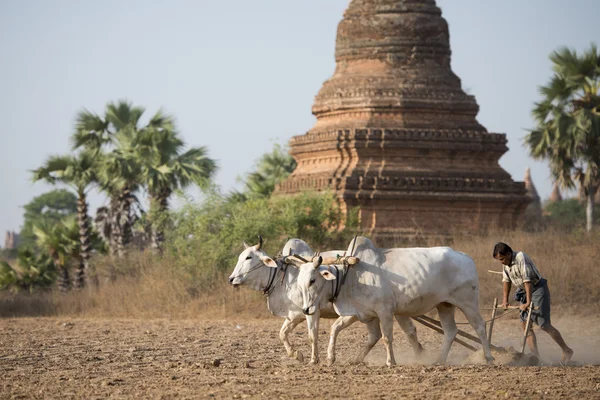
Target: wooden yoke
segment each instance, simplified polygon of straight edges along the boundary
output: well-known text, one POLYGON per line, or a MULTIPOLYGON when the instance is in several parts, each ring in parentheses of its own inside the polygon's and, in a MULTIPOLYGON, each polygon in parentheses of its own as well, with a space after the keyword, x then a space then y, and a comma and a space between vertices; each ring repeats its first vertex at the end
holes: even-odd
MULTIPOLYGON (((338 257, 327 257, 323 258, 322 265, 345 265, 352 266, 357 264, 361 261, 358 257, 352 256, 342 256, 338 257)), ((309 260, 306 259, 296 254, 289 256, 283 258, 285 263, 295 265, 299 267, 302 263, 307 263, 315 261, 319 256, 318 254, 309 260)))
POLYGON ((352 266, 357 264, 361 261, 358 257, 352 256, 344 256, 340 257, 327 257, 323 258, 323 260, 322 264, 325 265, 345 265, 352 266))

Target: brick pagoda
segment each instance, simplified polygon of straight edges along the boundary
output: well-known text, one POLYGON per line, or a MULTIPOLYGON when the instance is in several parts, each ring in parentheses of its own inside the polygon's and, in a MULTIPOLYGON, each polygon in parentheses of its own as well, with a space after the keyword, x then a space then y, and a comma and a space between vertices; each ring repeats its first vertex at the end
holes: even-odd
POLYGON ((292 175, 277 188, 280 194, 293 194, 305 191, 332 190, 346 211, 350 207, 358 208, 361 227, 364 231, 385 241, 451 235, 457 232, 479 232, 490 228, 514 228, 529 201, 524 184, 513 180, 499 165, 499 159, 508 149, 505 134, 489 133, 476 119, 479 108, 474 97, 463 92, 460 79, 451 71, 448 26, 434 0, 352 0, 337 31, 335 72, 317 94, 312 110, 318 120, 309 133, 291 138, 289 150, 299 165, 292 175))

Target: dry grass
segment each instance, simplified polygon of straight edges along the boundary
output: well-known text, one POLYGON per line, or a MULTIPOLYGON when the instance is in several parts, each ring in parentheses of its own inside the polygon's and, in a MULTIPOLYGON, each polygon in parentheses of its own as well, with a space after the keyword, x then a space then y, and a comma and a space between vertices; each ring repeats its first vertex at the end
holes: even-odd
MULTIPOLYGON (((101 284, 97 290, 88 289, 63 295, 57 292, 26 294, 0 293, 0 317, 37 316, 126 317, 143 318, 225 318, 232 315, 249 318, 258 318, 270 315, 265 306, 265 300, 259 293, 244 289, 234 290, 227 285, 227 276, 231 271, 217 271, 208 266, 182 266, 174 256, 159 258, 149 253, 132 254, 127 260, 115 263, 109 258, 95 259, 101 284)), ((574 237, 555 232, 531 233, 513 232, 482 237, 454 238, 452 247, 470 255, 478 266, 480 282, 480 301, 482 306, 491 305, 494 297, 502 297, 501 277, 487 270, 500 270, 500 264, 491 257, 494 244, 503 240, 517 250, 522 250, 530 255, 544 276, 548 279, 555 310, 566 312, 581 310, 598 310, 600 302, 600 271, 596 265, 596 260, 600 259, 600 237, 574 237)))

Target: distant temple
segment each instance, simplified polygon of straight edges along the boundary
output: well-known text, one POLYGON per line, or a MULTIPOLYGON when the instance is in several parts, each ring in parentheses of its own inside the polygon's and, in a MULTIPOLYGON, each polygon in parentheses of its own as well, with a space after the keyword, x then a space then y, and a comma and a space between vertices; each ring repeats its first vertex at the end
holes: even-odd
POLYGON ((13 231, 6 231, 4 243, 4 249, 16 249, 19 244, 19 234, 13 231))
POLYGON ((526 230, 539 230, 543 225, 543 212, 541 199, 531 177, 531 172, 529 167, 526 170, 524 181, 527 192, 527 194, 531 201, 524 211, 523 226, 526 230))
POLYGON ((558 183, 556 181, 553 186, 553 189, 549 198, 549 201, 552 202, 558 202, 563 200, 558 183))
POLYGON ((317 119, 316 124, 306 134, 292 137, 289 150, 298 164, 296 170, 276 190, 281 194, 293 194, 305 191, 332 190, 344 209, 358 208, 361 229, 371 235, 391 241, 487 230, 517 227, 529 200, 524 183, 515 181, 499 164, 499 159, 508 150, 506 135, 488 132, 475 118, 479 110, 475 97, 464 92, 460 80, 451 70, 448 26, 434 0, 352 0, 338 26, 335 56, 336 68, 332 77, 324 83, 316 97, 312 110, 317 119))

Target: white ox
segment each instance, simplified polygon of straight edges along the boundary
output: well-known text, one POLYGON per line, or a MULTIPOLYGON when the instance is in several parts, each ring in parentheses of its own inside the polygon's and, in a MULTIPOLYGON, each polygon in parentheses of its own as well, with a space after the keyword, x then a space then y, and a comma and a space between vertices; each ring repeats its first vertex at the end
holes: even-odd
MULTIPOLYGON (((436 307, 445 336, 438 362, 445 363, 452 343, 457 333, 454 315, 456 306, 462 311, 480 339, 488 362, 493 360, 486 336, 485 325, 479 311, 479 287, 477 271, 473 260, 466 254, 447 247, 378 249, 366 237, 358 237, 350 243, 348 251, 360 259, 358 264, 349 268, 334 305, 335 310, 339 316, 349 317, 332 330, 328 356, 331 363, 335 358, 335 337, 352 319, 367 323, 378 319, 387 353, 387 366, 395 364, 392 344, 393 340, 393 316, 411 317, 422 315, 436 307)), ((334 289, 329 282, 341 278, 341 273, 328 266, 320 265, 320 260, 299 266, 298 285, 303 297, 303 313, 312 315, 329 297, 334 289)))
MULTIPOLYGON (((249 246, 244 242, 245 249, 238 258, 237 264, 229 279, 229 283, 235 287, 242 285, 254 290, 265 292, 265 288, 271 290, 267 298, 267 306, 272 314, 285 318, 279 336, 286 349, 288 356, 303 360, 302 354, 294 349, 289 341, 289 334, 300 322, 306 319, 312 351, 310 362, 314 364, 319 362, 317 340, 320 317, 329 318, 338 318, 332 328, 332 336, 331 340, 335 340, 333 334, 341 327, 347 327, 357 320, 353 317, 338 317, 331 303, 326 300, 320 303, 320 307, 313 309, 311 315, 305 315, 302 308, 303 302, 302 294, 297 285, 299 270, 292 267, 288 268, 281 260, 274 260, 261 250, 262 238, 256 246, 249 246), (275 277, 272 268, 276 268, 275 277)), ((378 320, 374 319, 367 324, 369 335, 367 343, 359 352, 353 362, 360 363, 381 337, 381 333, 378 320)), ((290 239, 283 248, 282 255, 296 254, 308 258, 314 254, 309 245, 300 239, 290 239)), ((417 338, 415 327, 409 318, 399 317, 398 321, 413 347, 415 354, 420 354, 423 349, 417 338)), ((344 251, 330 251, 320 254, 324 256, 337 256, 344 251)))

